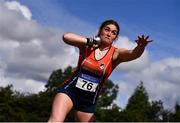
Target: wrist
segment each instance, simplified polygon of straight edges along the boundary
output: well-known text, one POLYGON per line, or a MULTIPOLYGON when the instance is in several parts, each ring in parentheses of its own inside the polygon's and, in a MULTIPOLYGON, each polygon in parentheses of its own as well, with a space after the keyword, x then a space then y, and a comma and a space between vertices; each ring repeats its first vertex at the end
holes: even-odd
POLYGON ((86 38, 86 42, 85 40, 86 44, 86 45, 91 46, 95 45, 99 45, 101 43, 101 39, 98 37, 89 37, 91 38, 86 38))
POLYGON ((138 46, 141 47, 145 48, 147 44, 143 43, 139 43, 138 46))
POLYGON ((94 42, 93 38, 86 38, 85 44, 89 46, 93 46, 94 42))

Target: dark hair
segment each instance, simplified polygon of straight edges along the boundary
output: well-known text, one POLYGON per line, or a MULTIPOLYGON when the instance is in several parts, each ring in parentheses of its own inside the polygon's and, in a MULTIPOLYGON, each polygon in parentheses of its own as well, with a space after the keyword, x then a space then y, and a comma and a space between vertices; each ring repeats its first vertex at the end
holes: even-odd
POLYGON ((102 23, 99 29, 97 37, 98 36, 100 35, 100 32, 103 28, 104 27, 107 25, 112 24, 116 26, 117 30, 117 34, 116 39, 118 37, 120 30, 120 28, 117 22, 111 19, 109 20, 107 20, 102 23))

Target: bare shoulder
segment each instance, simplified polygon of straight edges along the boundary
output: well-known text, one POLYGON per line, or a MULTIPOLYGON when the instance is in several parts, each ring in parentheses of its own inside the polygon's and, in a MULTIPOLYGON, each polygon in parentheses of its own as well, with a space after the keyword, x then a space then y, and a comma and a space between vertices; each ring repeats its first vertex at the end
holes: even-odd
POLYGON ((121 63, 125 61, 128 61, 126 60, 128 55, 130 52, 131 51, 125 48, 116 48, 114 53, 113 56, 113 64, 114 68, 121 63))
POLYGON ((129 52, 129 50, 125 48, 115 48, 115 51, 113 57, 113 61, 117 60, 119 56, 124 54, 128 52, 129 52))

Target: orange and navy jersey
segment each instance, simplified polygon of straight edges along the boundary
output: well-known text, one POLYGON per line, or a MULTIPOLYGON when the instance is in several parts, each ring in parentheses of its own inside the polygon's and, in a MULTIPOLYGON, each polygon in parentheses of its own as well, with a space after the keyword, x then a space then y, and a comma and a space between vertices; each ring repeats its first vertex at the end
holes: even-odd
MULTIPOLYGON (((79 59, 77 68, 76 70, 70 78, 64 83, 69 84, 73 83, 74 79, 76 81, 80 81, 79 84, 76 84, 76 87, 83 86, 81 81, 85 81, 89 82, 90 81, 94 83, 96 84, 94 84, 88 83, 87 88, 89 88, 89 91, 97 93, 94 95, 96 95, 95 98, 96 98, 105 82, 113 70, 112 59, 115 49, 114 45, 113 47, 112 45, 106 54, 105 54, 103 58, 97 60, 95 56, 95 48, 91 47, 87 47, 85 52, 79 55, 79 59), (80 79, 80 80, 78 79, 79 77, 80 79)), ((82 89, 85 89, 81 87, 79 87, 82 89)))
POLYGON ((95 48, 91 47, 87 47, 86 51, 83 53, 79 55, 78 65, 76 70, 73 74, 69 79, 76 75, 80 69, 84 69, 88 71, 96 76, 98 76, 102 78, 102 82, 101 83, 107 79, 113 70, 112 61, 113 54, 115 50, 115 48, 116 47, 112 46, 111 47, 107 53, 106 53, 104 57, 98 60, 96 60, 95 55, 95 48))

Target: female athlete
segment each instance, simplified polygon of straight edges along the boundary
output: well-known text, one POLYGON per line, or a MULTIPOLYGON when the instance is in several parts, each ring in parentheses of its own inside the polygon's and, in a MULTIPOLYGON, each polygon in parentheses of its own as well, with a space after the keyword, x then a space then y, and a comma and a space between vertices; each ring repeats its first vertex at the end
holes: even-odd
POLYGON ((64 82, 63 86, 58 88, 58 92, 56 96, 52 105, 52 110, 51 115, 48 122, 63 122, 70 111, 73 107, 76 109, 75 118, 76 122, 89 122, 93 121, 93 118, 96 106, 97 99, 103 85, 111 73, 120 63, 134 60, 141 56, 147 44, 153 40, 148 40, 150 36, 138 36, 138 39, 136 40, 137 46, 132 50, 121 48, 117 48, 113 46, 113 43, 118 37, 120 30, 119 26, 117 22, 113 20, 105 20, 101 25, 98 32, 97 36, 92 38, 88 38, 74 33, 64 33, 63 38, 64 42, 75 47, 79 48, 79 59, 78 63, 77 68, 71 77, 65 82, 64 82))

